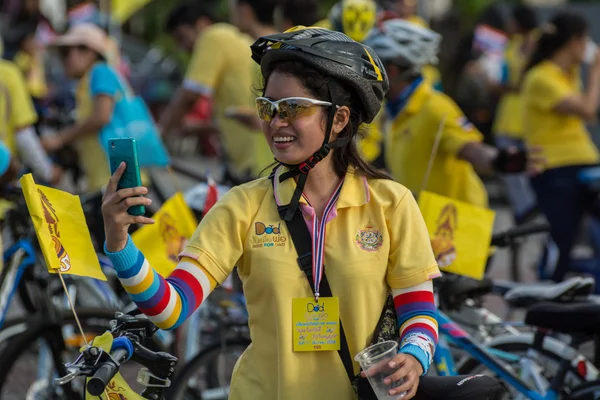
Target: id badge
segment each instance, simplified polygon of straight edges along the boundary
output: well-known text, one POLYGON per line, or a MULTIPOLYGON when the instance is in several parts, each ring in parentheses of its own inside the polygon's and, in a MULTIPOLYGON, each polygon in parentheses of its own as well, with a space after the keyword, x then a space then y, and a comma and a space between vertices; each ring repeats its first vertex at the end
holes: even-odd
POLYGON ((292 303, 293 331, 293 351, 331 351, 340 349, 339 324, 339 297, 320 297, 317 303, 314 298, 293 298, 292 303))

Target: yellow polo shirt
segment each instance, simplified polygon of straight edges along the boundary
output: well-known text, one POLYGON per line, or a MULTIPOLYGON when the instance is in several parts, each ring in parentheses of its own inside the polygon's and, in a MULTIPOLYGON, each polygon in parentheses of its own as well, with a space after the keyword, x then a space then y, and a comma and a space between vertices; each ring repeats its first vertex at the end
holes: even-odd
POLYGON ((9 61, 0 59, 0 138, 10 150, 11 154, 15 154, 16 150, 16 141, 15 134, 18 130, 32 125, 36 122, 38 117, 26 85, 25 80, 21 72, 15 64, 9 61))
MULTIPOLYGON (((285 223, 278 214, 271 181, 267 177, 234 188, 223 197, 201 222, 181 255, 195 258, 220 284, 238 266, 247 302, 252 343, 236 364, 231 384, 230 400, 251 399, 287 400, 320 399, 351 400, 355 397, 339 355, 334 351, 312 352, 294 352, 292 340, 292 299, 310 297, 312 293, 306 277, 297 264, 297 254, 285 223), (264 226, 278 228, 277 233, 265 233, 264 226)), ((390 288, 407 288, 436 277, 439 273, 430 245, 429 235, 416 201, 405 187, 390 180, 371 180, 349 172, 345 178, 333 217, 327 224, 324 257, 325 270, 333 293, 340 298, 340 315, 347 337, 351 356, 368 346, 390 288), (366 244, 360 236, 366 233, 375 238, 366 244)), ((288 204, 296 185, 291 179, 276 184, 275 193, 280 204, 288 204)), ((301 206, 305 219, 312 219, 312 210, 303 198, 301 206)), ((285 169, 279 168, 274 182, 285 169)), ((354 364, 355 373, 360 367, 354 364)))
POLYGON ((218 23, 210 26, 203 32, 196 41, 195 46, 183 85, 187 89, 202 95, 209 96, 214 100, 216 122, 219 127, 230 170, 236 177, 241 177, 252 172, 255 168, 254 161, 254 149, 258 140, 255 132, 236 121, 224 116, 225 110, 229 107, 247 107, 249 100, 252 96, 253 77, 256 70, 253 66, 254 62, 251 58, 250 46, 252 42, 248 36, 243 34, 234 26, 226 23, 218 23))
MULTIPOLYGON (((99 192, 108 182, 111 176, 107 156, 99 141, 98 134, 86 134, 76 140, 74 144, 79 156, 79 161, 84 172, 88 186, 87 193, 99 192)), ((81 122, 87 119, 92 115, 93 109, 93 100, 90 89, 91 69, 80 81, 76 90, 76 116, 77 122, 81 122)))
POLYGON ((539 146, 546 161, 547 168, 554 168, 573 165, 587 165, 599 163, 600 159, 597 148, 592 141, 582 118, 576 115, 560 113, 553 109, 569 96, 576 96, 581 94, 581 83, 578 69, 566 74, 558 65, 550 61, 544 61, 536 66, 526 73, 523 85, 524 125, 525 139, 530 146, 539 146))
POLYGON ((395 180, 406 186, 415 193, 419 193, 422 188, 427 168, 442 119, 444 120, 440 141, 427 184, 425 190, 478 206, 487 207, 488 201, 485 187, 470 163, 458 158, 457 155, 464 145, 470 142, 481 142, 482 136, 468 121, 460 109, 448 96, 433 89, 427 82, 423 81, 416 89, 396 119, 387 123, 388 127, 386 138, 386 164, 395 180))
MULTIPOLYGON (((493 127, 494 132, 499 135, 505 136, 517 139, 523 139, 523 121, 521 96, 519 92, 510 91, 503 95, 499 103, 493 127)), ((521 48, 523 44, 523 35, 514 35, 511 38, 505 51, 505 62, 508 69, 508 80, 507 84, 513 87, 518 87, 522 76, 522 72, 526 62, 525 56, 521 52, 521 48)))

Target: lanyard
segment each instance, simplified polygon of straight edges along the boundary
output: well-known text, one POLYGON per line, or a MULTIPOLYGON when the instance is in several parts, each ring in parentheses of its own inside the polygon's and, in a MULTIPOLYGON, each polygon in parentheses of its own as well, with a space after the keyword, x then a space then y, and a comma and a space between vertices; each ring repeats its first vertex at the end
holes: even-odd
POLYGON ((315 299, 318 303, 319 293, 319 289, 323 274, 323 267, 324 249, 326 226, 329 214, 335 207, 335 205, 339 197, 344 179, 342 179, 332 196, 326 205, 321 220, 318 219, 316 215, 313 219, 312 252, 314 291, 315 299))

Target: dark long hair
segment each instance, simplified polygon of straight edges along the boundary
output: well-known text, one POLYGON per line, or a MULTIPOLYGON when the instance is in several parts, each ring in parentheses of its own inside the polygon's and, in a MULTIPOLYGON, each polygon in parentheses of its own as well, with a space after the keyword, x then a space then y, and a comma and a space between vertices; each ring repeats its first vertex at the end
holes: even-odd
POLYGON ((264 78, 265 82, 262 89, 263 95, 269 78, 274 71, 297 78, 308 92, 318 100, 332 102, 331 96, 335 97, 337 105, 349 107, 351 111, 348 123, 344 129, 339 133, 338 138, 350 138, 344 146, 332 150, 333 163, 335 172, 340 177, 345 175, 349 166, 353 167, 356 173, 363 174, 368 178, 377 179, 391 179, 387 174, 377 169, 362 158, 357 146, 357 137, 363 133, 358 129, 363 122, 360 116, 361 103, 355 93, 342 84, 339 80, 326 76, 298 61, 281 61, 274 64, 270 70, 266 71, 264 78))
POLYGON ((552 57, 557 51, 563 47, 573 38, 580 38, 587 34, 588 30, 588 24, 585 18, 581 14, 573 12, 560 12, 554 16, 550 22, 542 27, 542 33, 538 40, 535 50, 526 68, 527 71, 540 63, 552 57))

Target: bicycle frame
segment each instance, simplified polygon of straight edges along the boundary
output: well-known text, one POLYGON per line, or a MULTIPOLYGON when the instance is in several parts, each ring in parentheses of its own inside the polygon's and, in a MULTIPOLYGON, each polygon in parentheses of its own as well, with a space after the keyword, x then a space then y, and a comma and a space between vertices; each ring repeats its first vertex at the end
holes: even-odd
MULTIPOLYGON (((531 373, 533 380, 538 387, 539 391, 534 390, 505 366, 502 363, 492 352, 481 346, 472 339, 467 332, 460 327, 441 311, 438 310, 438 321, 440 338, 434 357, 434 361, 438 369, 439 375, 448 375, 457 374, 447 341, 450 341, 497 375, 503 381, 515 389, 525 397, 531 400, 558 400, 558 393, 551 389, 546 390, 544 380, 534 368, 538 365, 527 356, 528 372, 526 373, 531 373)), ((501 357, 505 355, 515 358, 516 356, 496 350, 495 352, 501 357)))
POLYGON ((29 240, 21 239, 4 252, 3 258, 5 267, 1 274, 0 281, 0 328, 2 328, 4 322, 13 298, 22 278, 24 271, 35 264, 36 260, 36 254, 34 246, 29 240))

